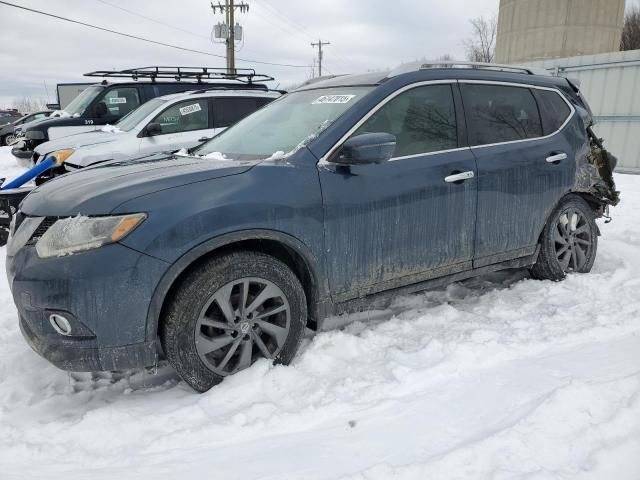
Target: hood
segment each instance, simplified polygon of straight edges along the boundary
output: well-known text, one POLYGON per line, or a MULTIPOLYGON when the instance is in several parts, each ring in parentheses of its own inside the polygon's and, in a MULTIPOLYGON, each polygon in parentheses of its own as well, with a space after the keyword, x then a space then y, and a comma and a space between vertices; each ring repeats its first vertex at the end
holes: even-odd
POLYGON ((37 216, 51 216, 98 215, 108 214, 122 203, 147 194, 192 183, 211 180, 222 177, 244 173, 260 162, 245 162, 229 160, 224 161, 199 158, 178 157, 164 153, 122 161, 112 161, 55 178, 34 190, 23 202, 20 208, 26 215, 37 216))
POLYGON ((45 118, 36 120, 25 124, 21 126, 22 130, 26 132, 30 130, 36 130, 44 132, 50 127, 59 126, 77 125, 81 124, 84 125, 84 121, 79 117, 55 117, 51 116, 45 118))
POLYGON ((97 131, 85 132, 69 135, 59 139, 48 141, 36 147, 35 150, 41 156, 58 150, 71 148, 76 149, 93 145, 103 144, 112 142, 118 139, 123 133, 104 132, 98 127, 97 131))

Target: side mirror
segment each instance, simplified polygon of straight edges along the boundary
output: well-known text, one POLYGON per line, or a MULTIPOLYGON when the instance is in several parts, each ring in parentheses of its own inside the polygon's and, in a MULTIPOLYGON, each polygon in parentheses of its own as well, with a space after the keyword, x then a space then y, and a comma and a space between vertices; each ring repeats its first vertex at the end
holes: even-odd
POLYGON ((160 135, 162 132, 162 126, 158 123, 154 122, 147 124, 146 131, 146 136, 151 136, 160 135))
POLYGON ((350 165, 363 164, 376 164, 383 163, 391 159, 395 151, 396 143, 396 137, 388 133, 364 133, 351 138, 346 141, 332 162, 340 164, 350 165))
POLYGON ((105 103, 106 102, 100 102, 98 103, 97 103, 94 109, 94 112, 97 118, 103 117, 104 116, 108 114, 108 109, 105 103))

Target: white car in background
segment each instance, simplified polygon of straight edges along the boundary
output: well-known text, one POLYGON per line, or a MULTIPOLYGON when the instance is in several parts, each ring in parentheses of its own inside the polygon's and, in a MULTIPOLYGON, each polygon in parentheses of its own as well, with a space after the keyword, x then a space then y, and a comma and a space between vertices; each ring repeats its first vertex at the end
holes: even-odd
POLYGON ((90 132, 79 133, 43 143, 35 148, 33 162, 37 163, 54 156, 59 166, 39 177, 36 183, 40 184, 57 175, 103 162, 162 152, 194 147, 210 139, 228 127, 272 101, 281 96, 283 92, 254 88, 230 88, 226 86, 221 88, 211 87, 203 90, 167 95, 150 100, 128 114, 114 125, 107 125, 90 132))

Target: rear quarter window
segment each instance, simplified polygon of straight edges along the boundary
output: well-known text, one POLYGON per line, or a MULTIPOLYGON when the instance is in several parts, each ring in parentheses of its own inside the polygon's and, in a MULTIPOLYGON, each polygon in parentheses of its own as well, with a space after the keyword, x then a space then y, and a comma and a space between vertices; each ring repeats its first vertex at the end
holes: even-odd
POLYGON ((485 145, 541 137, 543 133, 540 115, 536 101, 531 91, 525 87, 477 84, 460 84, 469 132, 469 140, 471 146, 485 145))
POLYGON ((229 127, 259 109, 272 99, 252 97, 220 97, 213 99, 214 111, 214 124, 215 128, 229 127))
POLYGON ((571 109, 560 95, 554 91, 534 89, 533 92, 538 102, 541 116, 544 135, 548 135, 557 132, 571 114, 571 109))

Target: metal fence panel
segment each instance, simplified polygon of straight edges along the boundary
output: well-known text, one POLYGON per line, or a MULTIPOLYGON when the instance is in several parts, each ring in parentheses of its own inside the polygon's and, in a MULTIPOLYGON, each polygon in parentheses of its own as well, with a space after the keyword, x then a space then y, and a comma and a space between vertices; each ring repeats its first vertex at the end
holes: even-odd
POLYGON ((591 106, 596 120, 594 131, 605 140, 605 145, 619 160, 617 171, 636 173, 640 173, 640 50, 546 60, 528 63, 527 65, 546 68, 552 73, 566 77, 579 80, 581 84, 581 91, 591 106))

